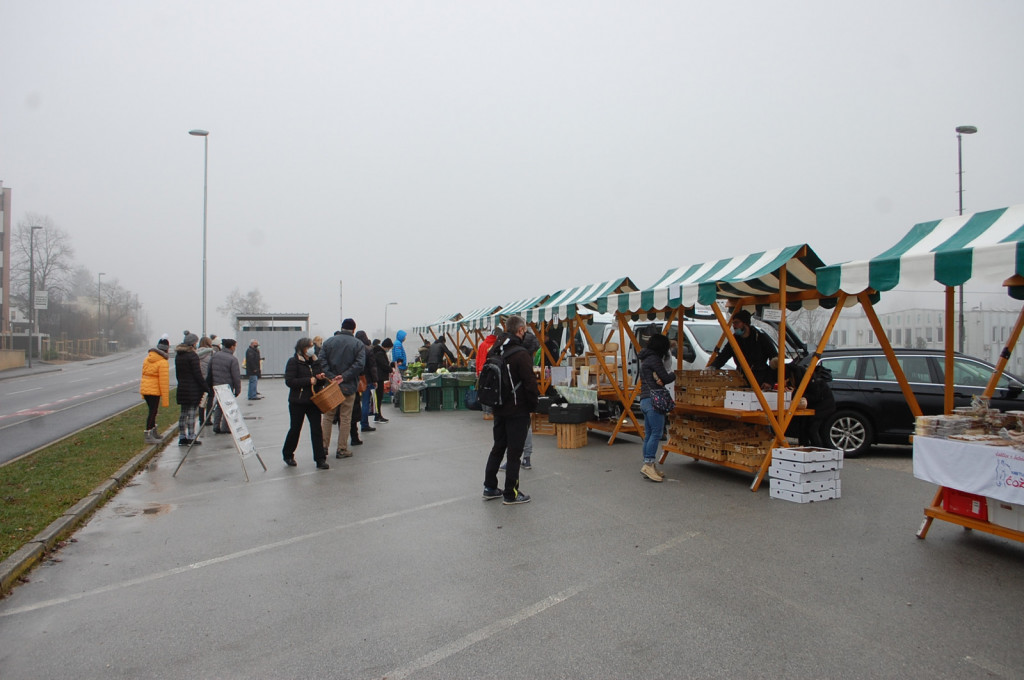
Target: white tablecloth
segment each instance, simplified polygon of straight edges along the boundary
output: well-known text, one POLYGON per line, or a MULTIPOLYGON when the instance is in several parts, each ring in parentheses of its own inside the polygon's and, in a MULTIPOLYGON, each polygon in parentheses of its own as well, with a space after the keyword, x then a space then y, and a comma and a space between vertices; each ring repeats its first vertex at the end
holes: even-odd
POLYGON ((980 445, 963 441, 914 436, 913 445, 913 469, 915 477, 943 486, 1016 504, 1024 504, 1024 452, 1010 447, 980 445))

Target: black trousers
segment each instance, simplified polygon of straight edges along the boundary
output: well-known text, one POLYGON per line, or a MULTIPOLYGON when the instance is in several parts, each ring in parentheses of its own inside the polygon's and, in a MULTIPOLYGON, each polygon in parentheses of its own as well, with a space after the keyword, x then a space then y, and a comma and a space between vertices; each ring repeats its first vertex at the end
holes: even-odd
POLYGON ((146 429, 151 430, 156 427, 156 420, 158 411, 161 401, 161 395, 144 395, 144 398, 148 407, 148 413, 146 429))
POLYGON ((501 415, 495 414, 493 424, 493 445, 486 464, 484 486, 488 488, 498 488, 497 474, 503 458, 506 458, 505 483, 503 492, 506 499, 511 500, 515 498, 518 492, 518 485, 523 449, 530 426, 530 413, 518 413, 511 415, 501 415))
POLYGON ((314 459, 317 463, 324 462, 326 458, 323 441, 323 434, 321 420, 322 415, 318 407, 310 401, 305 403, 297 403, 289 402, 290 427, 282 449, 283 458, 286 460, 294 457, 294 453, 297 447, 301 432, 304 417, 309 422, 311 439, 314 459))

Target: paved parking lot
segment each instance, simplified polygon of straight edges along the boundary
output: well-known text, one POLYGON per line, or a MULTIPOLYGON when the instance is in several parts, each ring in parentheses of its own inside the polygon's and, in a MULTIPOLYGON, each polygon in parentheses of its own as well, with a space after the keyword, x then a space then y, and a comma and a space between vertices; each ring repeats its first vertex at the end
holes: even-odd
POLYGON ((640 478, 640 444, 591 435, 586 449, 558 450, 552 437, 535 437, 534 469, 522 472, 522 486, 534 502, 513 508, 480 499, 490 425, 473 412, 401 414, 388 406, 390 419, 346 460, 329 459, 331 471, 316 472, 305 434, 293 469, 283 466, 279 450, 287 427, 286 389, 280 380, 263 380, 264 401, 242 403, 255 441, 269 469, 247 460, 248 484, 229 438, 210 434, 173 478, 182 451, 172 445, 88 523, 67 546, 0 604, 0 678, 758 678, 1024 678, 1024 630, 1018 608, 1024 600, 1024 545, 937 522, 924 542, 914 536, 935 487, 911 477, 907 449, 884 449, 845 464, 842 500, 794 505, 749 491, 749 476, 670 455, 663 485, 640 478))

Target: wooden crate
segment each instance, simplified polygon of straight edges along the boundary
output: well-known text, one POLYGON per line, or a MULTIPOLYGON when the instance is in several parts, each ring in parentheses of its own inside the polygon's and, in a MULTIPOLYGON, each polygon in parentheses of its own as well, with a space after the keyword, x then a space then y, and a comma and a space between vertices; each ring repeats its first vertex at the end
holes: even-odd
POLYGON ((557 448, 570 449, 581 448, 587 445, 588 432, 586 423, 572 424, 559 423, 555 425, 557 440, 557 448))
POLYGON ((531 428, 533 433, 540 435, 556 435, 555 424, 549 422, 548 414, 534 413, 531 416, 531 428))

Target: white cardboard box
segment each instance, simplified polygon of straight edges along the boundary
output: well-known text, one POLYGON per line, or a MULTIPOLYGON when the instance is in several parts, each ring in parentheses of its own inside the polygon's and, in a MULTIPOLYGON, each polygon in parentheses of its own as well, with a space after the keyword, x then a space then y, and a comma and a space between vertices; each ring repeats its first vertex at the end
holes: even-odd
POLYGON ((799 493, 783 489, 770 488, 770 497, 798 503, 809 503, 837 498, 838 495, 835 489, 804 493, 799 493))
POLYGON ((802 462, 780 459, 775 459, 773 455, 771 466, 773 468, 804 473, 831 470, 840 470, 843 466, 843 460, 831 460, 811 462, 802 462))
POLYGON ((831 480, 839 480, 840 470, 830 470, 811 472, 799 472, 777 467, 773 462, 769 469, 769 476, 773 479, 780 479, 798 483, 831 480))
POLYGON ((987 498, 988 514, 988 521, 1003 527, 1020 531, 1024 531, 1024 505, 1010 503, 989 497, 987 498))
POLYGON ((835 460, 842 460, 843 454, 842 450, 833 449, 829 449, 807 446, 784 448, 776 448, 772 450, 772 454, 773 460, 780 459, 801 462, 815 462, 835 460))
POLYGON ((805 493, 829 490, 834 490, 839 482, 835 479, 829 480, 798 482, 772 478, 770 481, 770 488, 790 491, 798 493, 805 493))

